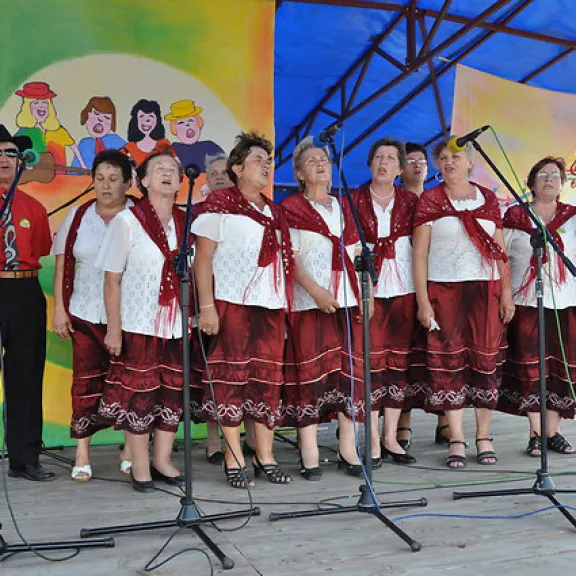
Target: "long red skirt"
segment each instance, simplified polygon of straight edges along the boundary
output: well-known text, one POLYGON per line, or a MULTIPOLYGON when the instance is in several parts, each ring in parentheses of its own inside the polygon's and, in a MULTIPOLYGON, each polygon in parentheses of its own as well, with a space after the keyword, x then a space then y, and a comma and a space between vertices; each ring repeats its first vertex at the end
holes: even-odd
POLYGON ((336 314, 328 314, 316 309, 291 313, 289 318, 285 360, 285 382, 282 407, 283 417, 283 425, 302 427, 329 421, 334 418, 337 405, 338 384, 342 367, 341 362, 342 343, 336 314))
POLYGON ((222 425, 229 427, 239 426, 245 418, 261 423, 272 429, 281 422, 281 401, 283 382, 283 367, 286 331, 285 313, 283 309, 274 310, 261 307, 240 305, 222 301, 215 301, 220 321, 219 333, 211 339, 208 355, 208 369, 204 371, 203 381, 205 388, 204 393, 203 410, 208 420, 216 421, 217 415, 222 425))
MULTIPOLYGON (((517 306, 515 316, 508 328, 508 340, 509 346, 507 360, 504 364, 498 409, 508 413, 524 415, 528 412, 538 412, 540 408, 538 356, 538 320, 536 308, 521 306, 517 306)), ((573 419, 575 414, 575 406, 563 362, 554 309, 545 309, 546 359, 546 376, 547 390, 546 405, 548 409, 559 413, 561 417, 573 419)), ((569 369, 570 379, 576 384, 576 307, 558 310, 562 336, 569 369)))
POLYGON ((111 358, 103 396, 99 408, 99 415, 118 430, 122 430, 135 434, 146 434, 156 429, 171 432, 177 431, 182 412, 182 395, 183 381, 182 358, 182 339, 163 339, 145 335, 123 332, 122 350, 120 356, 111 358))
POLYGON ((371 346, 371 372, 373 383, 373 408, 380 411, 384 408, 403 408, 408 384, 407 373, 411 363, 414 338, 417 327, 415 294, 408 294, 391 298, 376 298, 374 304, 374 313, 370 324, 371 346))
POLYGON ((412 366, 410 372, 406 408, 421 407, 432 412, 460 409, 467 406, 492 409, 496 408, 498 399, 499 379, 498 369, 503 363, 506 346, 504 326, 499 316, 500 281, 471 281, 447 283, 428 282, 428 295, 441 331, 430 331, 420 326, 415 339, 412 366))
POLYGON ((98 417, 98 409, 102 396, 109 364, 109 354, 104 344, 107 327, 103 324, 94 324, 71 315, 71 320, 74 330, 72 334, 73 360, 73 374, 71 392, 72 405, 71 432, 71 438, 88 438, 98 431, 109 426, 98 417))

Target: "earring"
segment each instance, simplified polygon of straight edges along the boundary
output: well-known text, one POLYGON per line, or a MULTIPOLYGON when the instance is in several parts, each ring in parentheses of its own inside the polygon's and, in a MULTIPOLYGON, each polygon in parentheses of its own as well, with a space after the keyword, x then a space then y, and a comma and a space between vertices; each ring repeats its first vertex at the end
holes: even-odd
POLYGON ((444 181, 444 179, 441 172, 440 171, 435 174, 435 178, 439 183, 443 183, 444 181))

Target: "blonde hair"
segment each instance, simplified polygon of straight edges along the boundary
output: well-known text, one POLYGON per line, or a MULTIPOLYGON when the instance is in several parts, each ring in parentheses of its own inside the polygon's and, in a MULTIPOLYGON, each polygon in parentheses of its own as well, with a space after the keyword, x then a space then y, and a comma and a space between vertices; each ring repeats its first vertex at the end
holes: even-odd
MULTIPOLYGON (((21 106, 16 118, 16 125, 21 128, 31 128, 37 125, 37 119, 32 115, 31 106, 32 103, 38 99, 23 97, 21 106)), ((48 114, 46 120, 40 125, 47 131, 57 131, 61 126, 61 124, 57 117, 57 114, 55 108, 51 99, 47 99, 48 105, 48 114)))
POLYGON ((188 116, 184 118, 181 118, 177 120, 170 120, 170 130, 173 135, 177 135, 176 129, 176 125, 179 120, 184 120, 189 118, 194 117, 197 119, 197 124, 199 129, 203 129, 205 122, 200 114, 189 116, 188 116))

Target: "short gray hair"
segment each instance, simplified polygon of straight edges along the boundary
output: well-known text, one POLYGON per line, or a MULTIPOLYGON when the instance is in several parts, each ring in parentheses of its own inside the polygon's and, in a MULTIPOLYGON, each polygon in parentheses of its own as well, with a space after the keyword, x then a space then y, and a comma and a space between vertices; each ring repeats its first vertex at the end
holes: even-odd
POLYGON ((228 158, 228 155, 222 152, 220 152, 213 155, 206 155, 205 158, 205 171, 207 174, 212 163, 216 161, 223 160, 227 162, 228 158))
POLYGON ((321 147, 316 145, 312 136, 308 136, 298 143, 298 144, 294 150, 292 157, 292 162, 294 174, 294 178, 298 181, 300 191, 304 190, 303 182, 299 181, 296 173, 301 167, 301 156, 308 150, 314 148, 320 148, 325 154, 330 164, 332 164, 332 160, 327 146, 321 147))

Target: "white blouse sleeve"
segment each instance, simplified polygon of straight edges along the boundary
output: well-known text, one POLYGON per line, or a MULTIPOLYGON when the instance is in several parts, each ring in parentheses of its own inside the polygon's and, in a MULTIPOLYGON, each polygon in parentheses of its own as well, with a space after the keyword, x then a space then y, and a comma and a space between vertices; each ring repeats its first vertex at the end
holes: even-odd
POLYGON ((191 232, 197 236, 201 237, 205 237, 216 242, 222 242, 224 238, 223 230, 224 218, 224 214, 206 213, 201 215, 192 223, 191 232))
POLYGON ((301 231, 297 229, 290 228, 290 235, 293 252, 297 253, 301 251, 302 238, 301 231))
POLYGON ((119 213, 110 223, 99 252, 95 262, 95 267, 108 272, 123 273, 125 270, 131 245, 132 233, 129 222, 119 213))
POLYGON ((504 228, 503 233, 505 248, 506 253, 509 254, 511 250, 513 241, 516 234, 516 230, 509 228, 504 228))
POLYGON ((73 207, 75 208, 71 209, 65 219, 60 226, 56 235, 55 234, 54 242, 52 248, 52 255, 61 255, 65 253, 66 242, 75 213, 76 214, 78 207, 73 207))

